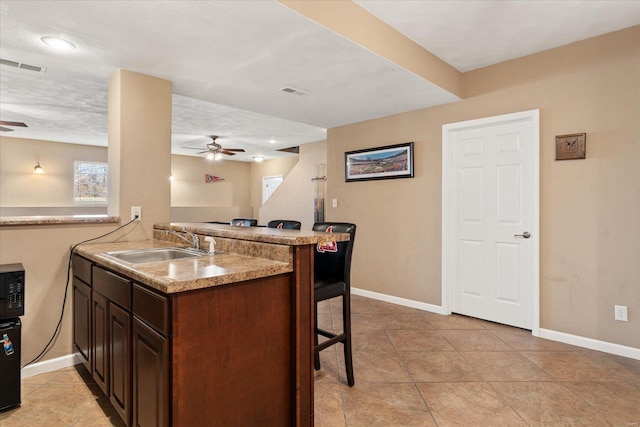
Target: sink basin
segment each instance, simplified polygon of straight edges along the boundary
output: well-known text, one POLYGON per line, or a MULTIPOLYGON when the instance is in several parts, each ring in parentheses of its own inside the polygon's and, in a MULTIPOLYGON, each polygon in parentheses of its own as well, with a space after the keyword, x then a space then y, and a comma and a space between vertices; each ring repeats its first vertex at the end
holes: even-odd
POLYGON ((187 258, 207 256, 207 253, 193 249, 185 248, 152 248, 148 249, 144 249, 112 252, 106 252, 107 255, 129 263, 137 264, 154 262, 167 261, 187 258))

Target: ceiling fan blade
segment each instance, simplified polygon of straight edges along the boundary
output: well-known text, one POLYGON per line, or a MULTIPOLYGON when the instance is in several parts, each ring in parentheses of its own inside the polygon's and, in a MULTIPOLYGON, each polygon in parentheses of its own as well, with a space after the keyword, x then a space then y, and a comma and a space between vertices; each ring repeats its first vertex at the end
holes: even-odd
POLYGON ((204 150, 206 151, 201 151, 197 153, 194 154, 200 154, 207 153, 210 151, 208 150, 204 150))
POLYGON ((294 146, 296 147, 292 147, 280 149, 276 150, 278 151, 292 153, 299 154, 299 146, 294 146))
POLYGON ((240 152, 245 152, 245 150, 243 149, 227 148, 223 149, 227 151, 240 152))
POLYGON ((24 127, 28 127, 25 123, 21 122, 4 121, 0 121, 0 125, 7 126, 24 127))
POLYGON ((220 150, 220 153, 228 155, 234 155, 237 153, 229 151, 225 149, 222 150, 220 150))
POLYGON ((15 131, 13 130, 15 129, 12 129, 0 126, 0 131, 5 132, 15 131))

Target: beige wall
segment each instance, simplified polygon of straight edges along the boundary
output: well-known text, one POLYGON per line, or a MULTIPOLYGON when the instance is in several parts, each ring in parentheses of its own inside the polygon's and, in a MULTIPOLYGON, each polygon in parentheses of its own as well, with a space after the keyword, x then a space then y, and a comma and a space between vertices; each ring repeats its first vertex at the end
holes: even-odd
POLYGON ((142 217, 126 238, 133 241, 153 238, 153 224, 161 222, 168 222, 170 218, 171 188, 169 182, 171 166, 171 137, 172 85, 169 81, 125 70, 116 70, 109 79, 108 132, 109 185, 110 187, 109 214, 121 217, 123 221, 131 220, 131 206, 138 206, 142 208, 142 217))
POLYGON ((441 156, 442 124, 532 109, 540 109, 541 241, 540 326, 547 329, 633 347, 640 347, 640 192, 640 32, 639 26, 468 73, 464 76, 467 98, 456 103, 331 129, 328 133, 328 199, 339 198, 339 208, 328 208, 328 218, 355 222, 359 226, 354 251, 352 283, 354 287, 437 305, 441 305, 441 156), (407 179, 344 183, 344 151, 415 141, 415 178, 407 179), (587 160, 555 161, 555 135, 587 132, 587 160), (629 322, 616 322, 613 318, 613 304, 629 306, 629 322))
POLYGON ((171 155, 171 172, 174 178, 171 184, 171 206, 177 207, 238 206, 251 206, 250 199, 250 183, 251 163, 221 160, 217 161, 210 161, 202 157, 171 155), (225 180, 205 183, 205 173, 223 178, 225 180))
MULTIPOLYGON (((81 225, 70 225, 24 226, 12 226, 0 227, 0 264, 22 263, 25 269, 25 314, 22 318, 22 364, 27 363, 41 351, 49 340, 54 331, 62 309, 65 291, 69 250, 73 244, 104 234, 115 229, 120 224, 105 224, 81 225)), ((48 360, 72 354, 72 288, 69 284, 65 311, 61 329, 52 348, 41 360, 48 360)), ((125 238, 129 228, 106 238, 102 241, 113 241, 119 238, 125 238)))
POLYGON ((171 172, 174 178, 171 182, 171 220, 175 222, 229 221, 234 217, 253 217, 253 212, 250 199, 251 187, 251 163, 224 160, 212 161, 199 157, 176 155, 171 155, 171 172), (225 180, 205 183, 205 174, 217 176, 225 180))
MULTIPOLYGON (((299 160, 287 175, 276 191, 259 210, 259 224, 267 224, 269 220, 279 219, 296 220, 302 222, 302 229, 311 229, 314 222, 314 208, 315 182, 310 180, 316 176, 316 165, 326 164, 326 140, 313 143, 305 144, 300 146, 299 160)), ((261 178, 257 177, 256 181, 261 178)), ((256 188, 255 184, 252 188, 256 188)))
MULTIPOLYGON (((43 214, 40 208, 51 207, 82 207, 75 204, 73 198, 74 162, 78 160, 101 162, 107 162, 107 147, 101 147, 6 137, 0 137, 0 207, 3 216, 10 216, 9 209, 3 208, 15 208, 19 207, 34 208, 33 214, 43 214), (39 160, 46 174, 34 174, 34 167, 39 160)), ((106 214, 106 204, 103 209, 106 214)))

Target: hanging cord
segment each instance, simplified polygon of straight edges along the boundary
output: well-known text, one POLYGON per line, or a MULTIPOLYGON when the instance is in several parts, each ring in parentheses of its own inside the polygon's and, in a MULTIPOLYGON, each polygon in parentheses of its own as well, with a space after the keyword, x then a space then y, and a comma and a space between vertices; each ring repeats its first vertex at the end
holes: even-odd
POLYGON ((21 369, 31 364, 40 358, 45 353, 46 353, 57 335, 61 326, 67 299, 69 283, 70 283, 70 275, 72 263, 72 256, 74 251, 79 245, 100 239, 112 234, 136 221, 138 217, 137 214, 132 220, 105 234, 89 239, 85 240, 74 245, 70 249, 65 290, 61 314, 53 334, 48 342, 40 353, 30 361, 23 365, 21 369))

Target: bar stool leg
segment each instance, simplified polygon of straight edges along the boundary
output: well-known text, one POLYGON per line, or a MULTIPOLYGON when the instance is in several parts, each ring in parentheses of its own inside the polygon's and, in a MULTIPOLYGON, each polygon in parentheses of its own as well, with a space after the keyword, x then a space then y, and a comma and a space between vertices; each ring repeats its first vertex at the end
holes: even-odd
POLYGON ((321 366, 320 367, 320 362, 319 353, 316 349, 318 345, 318 335, 317 331, 318 325, 318 310, 317 301, 315 304, 315 313, 314 334, 314 366, 315 370, 319 370, 321 366))
POLYGON ((347 292, 343 297, 343 325, 345 336, 344 347, 345 365, 347 377, 348 386, 354 386, 354 380, 352 356, 351 324, 350 294, 347 292))

